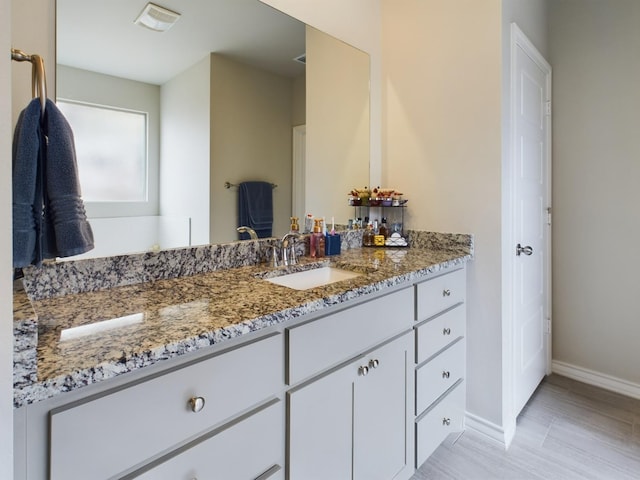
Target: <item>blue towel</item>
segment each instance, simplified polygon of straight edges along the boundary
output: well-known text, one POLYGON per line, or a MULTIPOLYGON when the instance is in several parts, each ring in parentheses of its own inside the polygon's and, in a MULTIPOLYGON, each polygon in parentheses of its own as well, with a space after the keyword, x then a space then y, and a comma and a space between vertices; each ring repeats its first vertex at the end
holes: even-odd
MULTIPOLYGON (((246 226, 252 228, 256 233, 259 238, 272 237, 273 213, 272 184, 267 182, 255 181, 243 182, 239 184, 238 226, 246 226)), ((249 239, 248 234, 240 234, 240 239, 249 239)))
POLYGON ((94 247, 93 236, 80 194, 73 133, 67 121, 54 103, 47 99, 44 120, 40 121, 40 99, 33 99, 20 116, 14 133, 13 152, 13 226, 14 230, 13 247, 13 266, 17 268, 32 264, 39 267, 44 259, 77 255, 90 250, 94 247))

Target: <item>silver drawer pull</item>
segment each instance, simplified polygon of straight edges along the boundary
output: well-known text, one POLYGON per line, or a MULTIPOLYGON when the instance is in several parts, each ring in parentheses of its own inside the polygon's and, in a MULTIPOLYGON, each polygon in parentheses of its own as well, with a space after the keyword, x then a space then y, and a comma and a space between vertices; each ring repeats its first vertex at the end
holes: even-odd
POLYGON ((450 418, 443 418, 442 423, 443 426, 449 426, 451 422, 450 418))
POLYGON ((204 408, 205 404, 205 399, 202 397, 193 397, 191 398, 190 398, 188 403, 190 408, 193 413, 197 413, 199 412, 204 408))
POLYGON ((359 367, 358 374, 362 376, 366 376, 369 372, 369 367, 365 365, 359 367))
POLYGON ((443 335, 450 335, 451 333, 451 329, 449 328, 443 328, 443 335))
POLYGON ((377 359, 373 359, 369 361, 369 367, 374 369, 378 367, 379 365, 379 360, 377 359))
POLYGON ((444 291, 443 289, 442 295, 443 293, 443 297, 448 297, 452 294, 451 293, 450 289, 445 289, 444 291))
POLYGON ((445 379, 449 379, 450 377, 450 372, 448 371, 443 371, 442 374, 442 378, 445 379))

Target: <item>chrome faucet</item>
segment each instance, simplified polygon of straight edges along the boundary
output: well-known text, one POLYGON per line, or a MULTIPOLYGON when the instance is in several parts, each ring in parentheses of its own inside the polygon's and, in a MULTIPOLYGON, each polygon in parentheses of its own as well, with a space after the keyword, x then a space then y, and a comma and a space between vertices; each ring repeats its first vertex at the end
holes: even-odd
POLYGON ((252 228, 245 226, 241 226, 237 228, 237 232, 240 233, 247 233, 250 235, 250 239, 253 240, 257 240, 258 238, 257 234, 256 233, 252 228))
POLYGON ((295 240, 301 236, 298 233, 290 232, 283 236, 281 243, 282 247, 282 265, 285 266, 293 265, 297 264, 297 260, 295 250, 295 240))

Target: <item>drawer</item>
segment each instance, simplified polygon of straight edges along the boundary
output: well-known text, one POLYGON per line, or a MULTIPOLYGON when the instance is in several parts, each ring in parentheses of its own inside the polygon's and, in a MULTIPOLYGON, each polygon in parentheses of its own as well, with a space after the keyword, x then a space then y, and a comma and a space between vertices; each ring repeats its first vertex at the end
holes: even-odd
POLYGON ((465 340, 461 339, 434 358, 416 370, 416 415, 420 414, 460 379, 464 377, 466 352, 465 349, 465 340))
POLYGON ((277 334, 155 376, 149 380, 100 396, 53 410, 50 416, 50 480, 88 479, 97 480, 111 477, 171 447, 208 429, 272 396, 283 387, 283 335, 277 334), (204 407, 196 414, 190 409, 189 400, 193 397, 202 397, 205 401, 204 407))
POLYGON ((436 449, 446 438, 451 433, 462 431, 464 427, 465 397, 465 393, 464 382, 461 382, 445 397, 429 411, 416 420, 416 468, 422 465, 436 449))
POLYGON ((374 346, 398 333, 411 328, 413 323, 414 292, 412 288, 407 288, 318 319, 286 329, 287 360, 287 384, 292 385, 340 362, 345 361, 366 349, 374 346))
POLYGON ((417 285, 416 318, 417 321, 422 321, 458 303, 465 301, 466 295, 466 276, 464 268, 433 278, 417 285))
POLYGON ((179 454, 170 458, 156 466, 139 475, 133 474, 122 479, 135 478, 141 480, 183 480, 204 479, 245 480, 284 480, 283 462, 284 458, 284 411, 283 402, 278 402, 221 431, 200 438, 179 454))
POLYGON ((421 363, 429 358, 458 338, 465 336, 466 326, 466 309, 464 303, 418 326, 416 330, 416 363, 421 363))

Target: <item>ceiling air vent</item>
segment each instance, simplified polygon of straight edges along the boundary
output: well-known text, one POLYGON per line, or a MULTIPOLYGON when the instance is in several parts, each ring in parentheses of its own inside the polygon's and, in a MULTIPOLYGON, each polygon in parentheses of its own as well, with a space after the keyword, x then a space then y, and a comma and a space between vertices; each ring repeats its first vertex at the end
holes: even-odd
POLYGON ((294 58, 293 60, 300 63, 305 64, 306 64, 306 53, 304 53, 294 58))
POLYGON ((162 32, 166 31, 182 16, 180 14, 149 2, 134 22, 134 23, 145 27, 155 31, 162 32))

